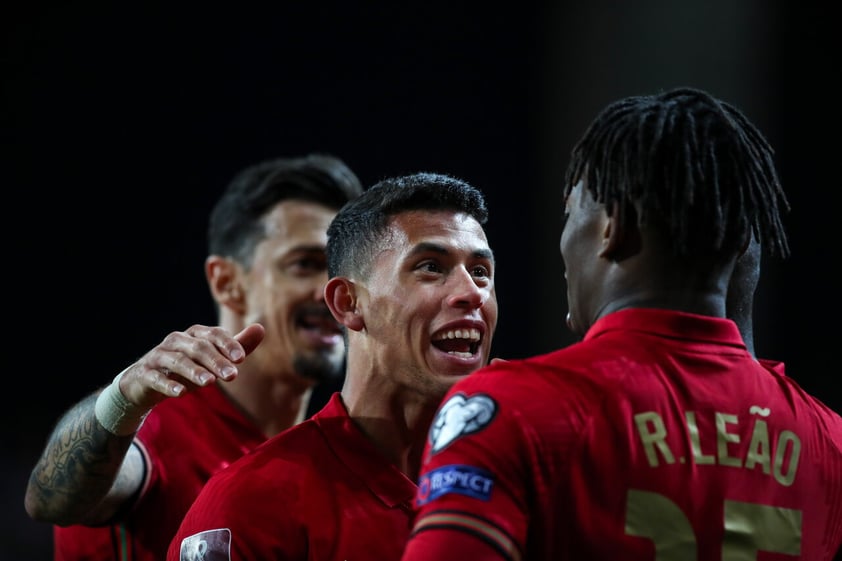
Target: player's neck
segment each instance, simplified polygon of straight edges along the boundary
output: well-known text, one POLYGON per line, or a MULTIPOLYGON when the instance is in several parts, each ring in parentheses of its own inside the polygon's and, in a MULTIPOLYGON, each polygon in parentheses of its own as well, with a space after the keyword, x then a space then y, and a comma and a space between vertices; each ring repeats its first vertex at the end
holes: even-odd
POLYGON ((255 376, 253 372, 241 372, 237 380, 230 383, 220 382, 223 392, 239 410, 243 412, 267 438, 271 437, 304 420, 312 391, 312 387, 290 382, 288 380, 267 378, 244 380, 249 376, 255 376))
POLYGON ((409 397, 398 392, 391 396, 378 395, 375 391, 363 392, 349 392, 346 386, 342 391, 343 401, 356 425, 382 454, 414 482, 417 477, 426 436, 436 408, 428 403, 414 403, 409 397))

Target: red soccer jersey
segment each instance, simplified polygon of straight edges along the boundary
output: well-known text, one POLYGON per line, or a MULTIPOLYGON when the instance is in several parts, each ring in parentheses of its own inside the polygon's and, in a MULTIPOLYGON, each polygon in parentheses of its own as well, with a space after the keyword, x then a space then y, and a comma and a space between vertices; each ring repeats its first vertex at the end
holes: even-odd
POLYGON ((183 516, 210 476, 266 440, 261 431, 236 409, 215 384, 175 399, 164 400, 151 411, 137 434, 151 469, 147 475, 142 498, 122 523, 103 527, 72 526, 68 527, 54 527, 54 560, 59 561, 160 561, 165 558, 167 548, 183 516))
POLYGON ((629 309, 604 316, 590 329, 584 340, 565 349, 534 358, 493 364, 458 382, 447 395, 432 425, 419 484, 417 521, 403 560, 497 559, 543 561, 587 560, 592 561, 727 561, 735 559, 824 561, 832 558, 842 542, 842 418, 802 390, 777 367, 756 362, 745 349, 735 324, 727 320, 663 310, 629 309))
POLYGON ((282 560, 287 561, 360 561, 365 560, 398 561, 410 529, 411 504, 416 490, 415 484, 382 456, 349 418, 339 393, 335 393, 325 407, 310 419, 281 433, 211 478, 185 517, 166 558, 170 561, 282 560))

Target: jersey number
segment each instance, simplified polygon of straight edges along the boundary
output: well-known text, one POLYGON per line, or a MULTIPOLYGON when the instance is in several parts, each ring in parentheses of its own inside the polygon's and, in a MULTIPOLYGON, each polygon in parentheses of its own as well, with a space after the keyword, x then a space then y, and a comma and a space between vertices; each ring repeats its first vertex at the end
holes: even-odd
MULTIPOLYGON (((799 556, 801 541, 801 511, 752 503, 726 500, 724 504, 724 534, 722 546, 722 561, 755 561, 757 551, 763 551, 799 556)), ((630 490, 628 494, 625 531, 627 535, 637 536, 651 539, 655 548, 655 561, 697 561, 697 540, 691 524, 678 506, 668 498, 658 493, 636 490, 630 490)))

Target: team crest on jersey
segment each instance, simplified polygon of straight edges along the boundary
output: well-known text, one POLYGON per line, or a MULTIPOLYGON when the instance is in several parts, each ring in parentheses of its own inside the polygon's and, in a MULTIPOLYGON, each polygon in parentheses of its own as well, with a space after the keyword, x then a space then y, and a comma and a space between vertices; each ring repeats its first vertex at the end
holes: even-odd
POLYGON ((475 433, 487 427, 495 416, 497 409, 496 403, 491 397, 484 394, 477 394, 468 398, 463 394, 459 393, 452 396, 440 407, 429 431, 430 449, 432 454, 438 453, 460 437, 475 433))
POLYGON ((484 501, 488 501, 494 486, 494 475, 484 470, 473 466, 461 465, 445 465, 422 475, 419 481, 416 503, 419 507, 443 495, 450 493, 455 493, 475 498, 484 501))
POLYGON ((227 528, 221 528, 198 533, 183 539, 181 545, 179 559, 181 561, 230 561, 231 531, 227 528))

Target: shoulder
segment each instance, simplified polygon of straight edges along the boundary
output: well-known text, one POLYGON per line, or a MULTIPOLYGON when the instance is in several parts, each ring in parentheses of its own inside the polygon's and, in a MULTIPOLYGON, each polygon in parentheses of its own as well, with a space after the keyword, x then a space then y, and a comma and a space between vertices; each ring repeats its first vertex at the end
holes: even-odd
POLYGON ((627 359, 620 352, 607 349, 604 343, 591 341, 575 344, 553 352, 522 359, 495 362, 462 379, 450 389, 437 413, 435 422, 453 432, 453 426, 464 432, 482 432, 491 440, 504 438, 504 434, 511 435, 513 442, 525 445, 527 441, 540 440, 550 426, 550 433, 569 435, 564 440, 573 444, 593 419, 617 408, 624 399, 630 370, 627 359), (472 418, 473 425, 463 427, 455 423, 459 418, 472 418))
POLYGON ((211 476, 188 511, 174 540, 171 552, 176 542, 189 549, 194 540, 224 528, 225 533, 213 535, 222 540, 222 548, 240 551, 272 546, 296 547, 302 534, 299 529, 311 507, 311 501, 319 503, 319 488, 312 483, 319 473, 318 465, 322 457, 323 439, 316 437, 318 429, 309 419, 268 440, 211 476), (302 493, 303 488, 314 492, 302 493))
POLYGON ((601 357, 599 363, 604 365, 613 360, 622 360, 620 353, 602 352, 593 349, 594 345, 589 343, 577 343, 568 347, 551 352, 521 359, 501 360, 496 361, 462 379, 453 386, 451 393, 461 392, 470 394, 480 392, 493 396, 496 401, 545 401, 537 396, 544 396, 548 392, 559 392, 573 399, 582 399, 584 394, 593 393, 602 385, 612 384, 610 377, 597 375, 595 356, 601 357))
POLYGON ((321 438, 317 437, 318 429, 312 421, 307 420, 265 441, 214 474, 208 482, 207 487, 212 492, 221 496, 230 495, 234 501, 238 496, 246 500, 252 496, 265 496, 272 493, 282 493, 287 485, 294 485, 312 471, 313 467, 318 460, 321 438))
POLYGON ((243 515, 260 517, 262 511, 273 518, 283 518, 286 509, 270 513, 279 503, 293 506, 298 496, 298 488, 314 471, 314 459, 310 454, 294 453, 299 451, 293 437, 309 431, 296 430, 288 431, 270 439, 245 454, 228 465, 222 467, 208 479, 192 506, 186 520, 192 519, 193 530, 203 527, 236 525, 243 515))
POLYGON ((513 423, 524 427, 551 417, 558 423, 563 424, 569 420, 578 425, 582 421, 566 414, 578 410, 597 411, 589 405, 604 398, 604 391, 596 386, 589 376, 581 373, 575 358, 569 360, 570 350, 565 349, 551 353, 523 359, 496 361, 458 381, 446 395, 437 413, 435 423, 452 425, 456 419, 471 419, 472 431, 493 425, 513 423))
POLYGON ((217 461, 228 461, 240 457, 245 450, 254 448, 266 440, 264 434, 223 396, 221 391, 214 386, 209 386, 180 397, 168 399, 155 406, 145 419, 136 436, 137 440, 143 443, 152 458, 161 458, 168 463, 173 463, 172 458, 177 455, 180 459, 174 465, 209 465, 217 461))

